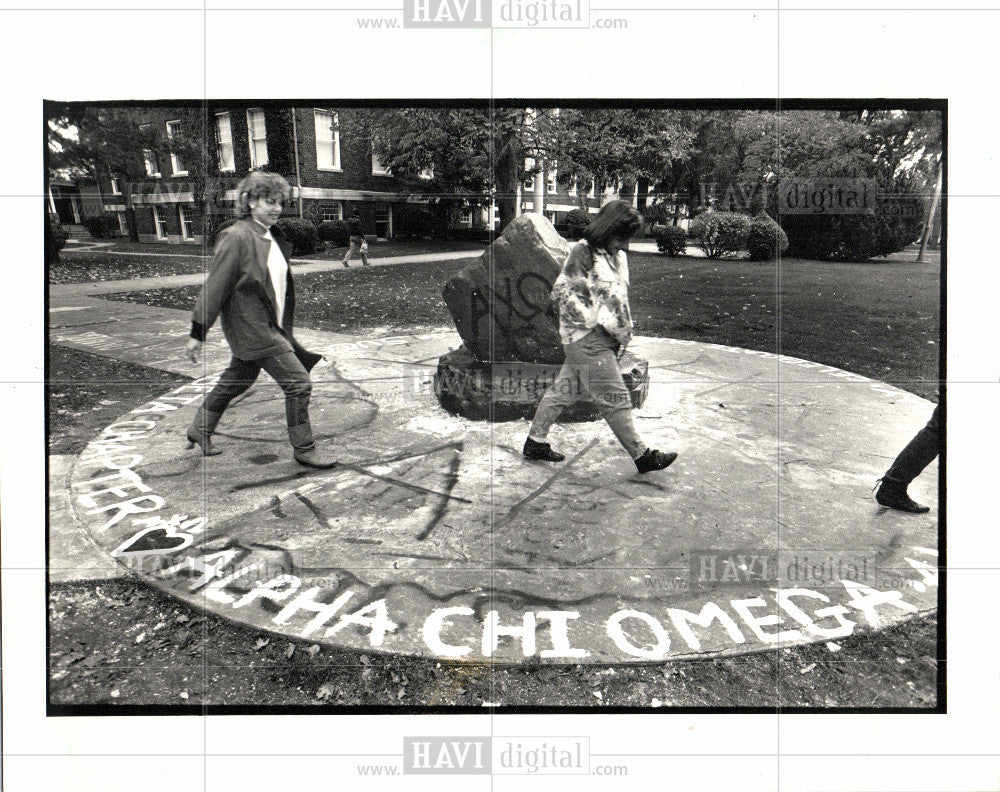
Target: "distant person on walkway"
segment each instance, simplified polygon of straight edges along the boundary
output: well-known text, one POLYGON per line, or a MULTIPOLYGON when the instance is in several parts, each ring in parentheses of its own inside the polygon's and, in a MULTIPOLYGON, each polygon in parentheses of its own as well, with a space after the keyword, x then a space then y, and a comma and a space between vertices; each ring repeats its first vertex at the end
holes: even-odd
POLYGON ((930 420, 914 437, 897 457, 891 467, 876 484, 878 488, 875 496, 878 503, 885 507, 911 513, 925 513, 929 511, 929 507, 918 504, 909 497, 907 490, 910 483, 938 456, 940 436, 939 431, 939 406, 935 406, 930 420))
POLYGON ((355 211, 348 222, 349 232, 349 247, 343 259, 342 263, 344 267, 349 267, 349 262, 357 252, 360 256, 364 267, 369 265, 367 254, 368 248, 364 233, 363 225, 359 214, 355 211))
POLYGON ((630 341, 633 327, 628 300, 629 279, 626 253, 629 239, 641 228, 641 215, 626 202, 615 200, 604 206, 584 231, 583 238, 572 248, 553 287, 552 295, 558 304, 560 333, 565 353, 565 361, 555 381, 549 386, 538 406, 522 453, 529 459, 558 462, 566 458, 552 449, 546 438, 549 430, 564 408, 585 399, 593 401, 619 441, 632 458, 640 473, 664 469, 676 459, 677 454, 650 449, 639 437, 633 423, 631 397, 619 371, 618 360, 630 341))
POLYGON ((291 192, 290 184, 278 174, 252 171, 237 187, 237 203, 244 218, 222 231, 216 244, 207 279, 194 307, 192 327, 186 350, 194 363, 208 331, 221 313, 221 327, 234 357, 204 401, 186 435, 191 445, 198 444, 205 457, 222 453, 212 445, 211 436, 230 401, 250 388, 263 368, 284 390, 287 424, 295 461, 303 465, 319 468, 332 468, 337 462, 321 454, 315 445, 308 412, 312 384, 308 373, 322 357, 306 350, 293 338, 294 286, 288 260, 292 248, 271 230, 291 192))

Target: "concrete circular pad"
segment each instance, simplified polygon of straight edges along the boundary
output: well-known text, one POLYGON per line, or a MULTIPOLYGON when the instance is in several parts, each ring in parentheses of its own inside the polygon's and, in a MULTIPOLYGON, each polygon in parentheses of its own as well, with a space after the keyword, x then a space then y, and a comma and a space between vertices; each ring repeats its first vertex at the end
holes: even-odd
POLYGON ((334 447, 342 464, 331 471, 310 471, 293 462, 285 433, 282 393, 265 375, 225 414, 216 438, 224 454, 206 459, 187 447, 182 433, 216 374, 177 389, 121 417, 77 458, 69 483, 76 513, 105 551, 158 589, 229 619, 306 641, 373 651, 492 662, 615 662, 743 652, 807 641, 834 641, 860 628, 882 627, 937 605, 936 464, 911 486, 912 497, 933 507, 929 515, 908 515, 881 509, 872 498, 872 485, 931 412, 933 405, 899 389, 819 364, 734 348, 668 339, 639 338, 632 350, 650 361, 650 395, 635 422, 650 446, 679 452, 679 460, 666 471, 640 476, 603 422, 556 426, 550 440, 568 459, 560 464, 526 462, 520 455, 528 421, 490 424, 449 416, 437 403, 430 384, 439 355, 460 344, 456 333, 436 330, 404 336, 374 337, 320 348, 330 361, 314 370, 313 424, 321 441, 334 447))

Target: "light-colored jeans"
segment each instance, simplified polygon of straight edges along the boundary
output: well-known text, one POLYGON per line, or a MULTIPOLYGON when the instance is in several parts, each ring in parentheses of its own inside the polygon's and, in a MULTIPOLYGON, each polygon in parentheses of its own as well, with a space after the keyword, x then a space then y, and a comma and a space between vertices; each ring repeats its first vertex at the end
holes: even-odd
POLYGON ((602 329, 596 328, 579 340, 564 346, 565 361, 556 378, 546 391, 536 410, 529 437, 537 442, 545 442, 549 430, 564 408, 582 400, 593 401, 619 441, 634 460, 642 455, 647 448, 636 432, 633 421, 631 396, 622 378, 615 353, 616 342, 602 329))
POLYGON ((366 240, 362 237, 351 236, 349 247, 343 258, 342 263, 346 263, 352 259, 355 254, 359 254, 362 260, 363 266, 368 264, 366 240))

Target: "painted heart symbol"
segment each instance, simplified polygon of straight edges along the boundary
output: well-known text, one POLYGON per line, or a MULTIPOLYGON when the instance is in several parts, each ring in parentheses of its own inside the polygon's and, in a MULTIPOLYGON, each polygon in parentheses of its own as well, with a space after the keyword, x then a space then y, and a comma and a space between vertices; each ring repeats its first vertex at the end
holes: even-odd
POLYGON ((131 556, 135 557, 139 556, 171 553, 184 548, 191 544, 194 538, 191 534, 174 530, 170 527, 158 526, 144 529, 128 539, 111 553, 112 557, 131 556))

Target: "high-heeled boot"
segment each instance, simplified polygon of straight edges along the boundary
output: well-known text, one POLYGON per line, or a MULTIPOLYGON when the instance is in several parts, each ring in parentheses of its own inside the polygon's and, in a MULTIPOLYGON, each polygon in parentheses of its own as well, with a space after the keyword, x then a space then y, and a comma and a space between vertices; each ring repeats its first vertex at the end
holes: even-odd
POLYGON ((200 407, 191 425, 187 430, 186 435, 191 449, 195 444, 199 445, 204 456, 211 456, 221 454, 223 450, 215 448, 212 444, 211 436, 223 414, 209 411, 204 407, 200 407))

